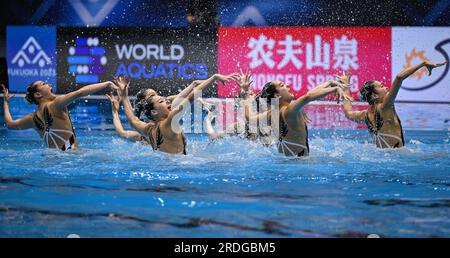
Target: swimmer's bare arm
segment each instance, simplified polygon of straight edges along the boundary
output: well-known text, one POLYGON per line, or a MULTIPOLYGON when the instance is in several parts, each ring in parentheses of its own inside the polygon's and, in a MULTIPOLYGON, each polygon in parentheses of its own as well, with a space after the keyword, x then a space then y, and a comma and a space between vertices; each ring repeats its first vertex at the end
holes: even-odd
POLYGON ((188 97, 190 93, 194 90, 195 87, 201 84, 205 80, 196 80, 191 83, 191 84, 176 95, 170 96, 166 98, 170 101, 171 101, 172 105, 172 108, 176 107, 180 104, 183 99, 188 97))
POLYGON ((285 111, 285 115, 289 117, 289 116, 293 116, 297 117, 299 112, 304 108, 304 106, 313 101, 326 96, 331 93, 338 93, 340 98, 345 99, 349 99, 348 95, 344 93, 341 87, 338 87, 339 83, 335 81, 328 81, 324 83, 311 90, 301 97, 289 104, 285 111))
POLYGON ((351 120, 358 123, 364 123, 367 110, 366 112, 365 110, 359 111, 353 111, 351 101, 345 99, 343 102, 343 108, 345 116, 350 120, 351 120))
POLYGON ((14 120, 11 115, 10 113, 9 106, 9 100, 14 96, 10 96, 8 91, 4 85, 2 85, 4 102, 4 111, 5 121, 8 129, 17 130, 28 129, 33 127, 33 123, 32 114, 29 114, 21 118, 14 120))
POLYGON ((178 95, 169 95, 171 96, 167 96, 166 99, 167 100, 171 102, 172 104, 174 100, 177 96, 178 95))
POLYGON ((213 126, 212 125, 213 115, 211 110, 207 108, 208 115, 207 116, 205 119, 205 125, 208 136, 210 140, 216 140, 221 138, 225 135, 224 134, 223 132, 216 132, 213 126))
POLYGON ((244 114, 246 121, 249 121, 250 117, 258 116, 257 112, 254 112, 252 104, 255 104, 255 98, 253 94, 251 93, 250 89, 251 85, 253 82, 251 73, 248 70, 244 73, 241 68, 240 72, 238 84, 241 90, 239 94, 240 100, 239 104, 244 106, 244 114))
POLYGON ((79 98, 95 93, 104 89, 107 89, 108 87, 112 89, 117 89, 117 86, 112 83, 111 81, 107 81, 107 82, 98 83, 85 86, 75 91, 56 97, 56 98, 53 102, 54 107, 58 108, 59 109, 63 109, 73 102, 79 98))
POLYGON ((381 109, 385 109, 390 108, 393 106, 398 93, 403 81, 411 75, 415 73, 415 72, 423 67, 426 67, 429 73, 429 75, 431 75, 432 69, 445 65, 447 62, 436 63, 432 63, 428 61, 424 61, 419 64, 405 69, 398 74, 394 80, 392 84, 391 88, 387 94, 386 94, 385 98, 381 107, 381 109))
POLYGON ((142 139, 142 135, 139 133, 135 131, 128 130, 124 130, 124 129, 121 123, 118 111, 119 111, 120 103, 119 95, 115 96, 111 95, 106 95, 111 102, 112 110, 113 123, 116 131, 120 137, 127 139, 131 141, 139 141, 142 139))
MULTIPOLYGON (((353 111, 352 108, 352 104, 351 99, 344 99, 343 104, 343 110, 346 117, 348 119, 355 122, 360 123, 364 123, 365 118, 366 114, 367 111, 363 110, 364 111, 353 111)), ((347 72, 343 72, 341 76, 336 76, 339 82, 346 86, 342 88, 344 89, 345 94, 350 95, 350 91, 349 89, 350 83, 350 79, 351 75, 347 72)))
POLYGON ((128 85, 125 80, 124 77, 118 77, 116 81, 117 84, 120 90, 120 94, 122 98, 122 102, 124 109, 124 111, 128 121, 133 128, 137 130, 140 134, 145 135, 146 132, 149 124, 140 120, 134 115, 132 107, 130 101, 128 97, 128 85))
POLYGON ((250 89, 253 82, 251 73, 248 70, 244 73, 241 68, 240 73, 240 75, 239 73, 240 78, 238 82, 238 86, 239 86, 241 90, 240 91, 239 97, 243 98, 245 100, 249 98, 252 94, 250 89))
POLYGON ((226 76, 220 74, 216 74, 198 84, 194 89, 186 98, 182 98, 180 102, 176 108, 172 108, 172 112, 170 112, 169 117, 171 119, 183 110, 183 106, 190 104, 194 99, 194 97, 196 98, 201 96, 201 91, 216 81, 218 81, 225 82, 230 80, 237 81, 239 77, 237 73, 236 73, 231 74, 226 76))
POLYGON ((189 94, 187 98, 181 98, 181 100, 175 108, 172 107, 172 111, 169 114, 167 118, 161 122, 161 127, 166 129, 170 128, 175 130, 166 130, 169 131, 181 131, 180 126, 177 122, 181 119, 180 114, 185 108, 189 106, 192 101, 196 98, 201 97, 201 91, 216 81, 226 82, 230 80, 237 81, 239 77, 237 73, 234 73, 226 76, 219 74, 215 74, 206 80, 203 81, 195 87, 193 91, 189 94), (175 117, 177 121, 172 121, 175 117))

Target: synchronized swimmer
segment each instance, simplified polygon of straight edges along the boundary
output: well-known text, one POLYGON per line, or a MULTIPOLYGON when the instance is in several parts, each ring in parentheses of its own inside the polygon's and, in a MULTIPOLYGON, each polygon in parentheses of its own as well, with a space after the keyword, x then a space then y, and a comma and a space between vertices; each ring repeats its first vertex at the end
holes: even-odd
POLYGON ((212 105, 208 102, 199 98, 201 91, 216 81, 226 82, 233 81, 240 87, 239 99, 245 110, 245 127, 244 131, 235 130, 234 134, 243 134, 247 140, 260 140, 267 145, 276 145, 278 151, 286 156, 306 156, 310 154, 308 139, 307 117, 303 109, 307 104, 330 94, 336 94, 343 103, 343 109, 346 117, 354 122, 366 124, 375 145, 379 148, 399 148, 405 145, 401 121, 395 110, 394 102, 403 81, 422 67, 426 67, 431 75, 431 70, 447 63, 432 63, 427 61, 401 71, 395 78, 390 89, 378 81, 368 81, 363 84, 359 94, 361 100, 367 101, 369 109, 361 111, 352 111, 352 100, 349 94, 350 74, 344 72, 334 80, 331 80, 319 85, 296 99, 290 91, 290 86, 281 81, 273 81, 266 83, 261 91, 255 95, 250 90, 252 82, 250 72, 233 73, 229 75, 216 74, 205 80, 194 81, 177 95, 163 97, 154 90, 149 88, 138 92, 133 108, 128 95, 128 84, 124 77, 118 77, 115 82, 109 81, 85 86, 75 91, 59 96, 54 94, 51 85, 42 81, 33 82, 27 88, 25 99, 28 103, 37 105, 36 111, 14 121, 9 110, 9 102, 11 98, 6 87, 2 85, 3 91, 5 120, 8 129, 19 130, 34 128, 39 134, 48 148, 55 148, 64 151, 78 148, 78 143, 67 106, 77 99, 110 88, 115 94, 106 95, 110 101, 114 126, 118 135, 126 139, 150 145, 152 149, 173 154, 186 154, 186 138, 182 129, 177 120, 184 109, 197 99, 206 108, 208 115, 205 119, 205 127, 210 140, 215 140, 224 136, 225 132, 216 132, 212 125, 213 116, 212 105), (250 124, 258 124, 262 121, 270 123, 273 117, 278 121, 276 139, 262 129, 250 130, 250 124), (119 117, 120 100, 128 122, 136 130, 124 130, 119 117), (256 112, 249 107, 251 101, 256 101, 257 106, 256 112), (259 107, 265 107, 262 111, 259 107))

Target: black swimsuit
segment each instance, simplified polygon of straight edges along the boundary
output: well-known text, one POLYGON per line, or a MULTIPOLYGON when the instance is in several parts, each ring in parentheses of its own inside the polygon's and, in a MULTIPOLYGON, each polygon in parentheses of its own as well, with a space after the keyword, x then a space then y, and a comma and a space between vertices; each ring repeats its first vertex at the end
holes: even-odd
POLYGON ((285 150, 286 150, 293 156, 308 156, 309 154, 308 131, 308 127, 305 121, 306 141, 306 146, 304 145, 293 142, 288 141, 283 139, 288 133, 288 128, 286 123, 281 113, 280 114, 280 122, 279 126, 280 134, 278 146, 278 148, 282 150, 283 154, 287 154, 285 150), (289 145, 303 148, 304 149, 300 152, 296 153, 292 151, 289 147, 289 145))
MULTIPOLYGON (((158 150, 163 142, 164 142, 163 135, 161 132, 160 126, 159 122, 156 126, 151 126, 149 130, 149 136, 147 140, 150 144, 152 146, 153 150, 158 150), (156 130, 156 135, 155 133, 156 139, 156 141, 153 137, 153 131, 156 130)), ((186 149, 186 139, 184 133, 182 133, 183 149, 183 154, 185 155, 187 154, 186 149)))
POLYGON ((63 129, 59 129, 51 128, 53 124, 53 118, 46 105, 43 111, 44 121, 38 116, 36 111, 33 114, 33 122, 37 130, 43 134, 43 137, 48 147, 50 147, 50 139, 54 146, 64 151, 71 149, 75 141, 75 134, 71 120, 69 114, 69 119, 71 126, 71 131, 63 129), (67 140, 60 136, 58 133, 70 133, 71 135, 69 139, 67 140), (64 143, 60 148, 54 138, 58 139, 64 143))
POLYGON ((369 113, 367 110, 365 117, 365 122, 368 128, 368 130, 372 137, 375 144, 380 147, 383 147, 383 143, 386 147, 393 148, 399 148, 401 142, 403 147, 405 144, 401 122, 395 110, 395 107, 393 107, 393 111, 395 115, 395 117, 398 121, 400 126, 400 130, 401 136, 399 137, 395 135, 380 132, 380 130, 384 124, 383 118, 381 116, 378 111, 375 111, 374 115, 374 119, 375 119, 374 123, 371 122, 368 115, 369 113), (383 137, 387 137, 396 139, 399 141, 393 146, 392 146, 388 143, 386 141, 383 137))

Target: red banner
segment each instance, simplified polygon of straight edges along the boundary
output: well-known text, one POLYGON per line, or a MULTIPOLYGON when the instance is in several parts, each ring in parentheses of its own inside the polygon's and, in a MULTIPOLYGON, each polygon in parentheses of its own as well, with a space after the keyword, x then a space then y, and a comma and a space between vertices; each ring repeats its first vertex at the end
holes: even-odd
MULTIPOLYGON (((352 73, 352 81, 351 94, 355 98, 363 81, 372 80, 378 80, 390 86, 391 74, 391 27, 246 27, 220 27, 219 31, 218 48, 218 72, 224 74, 247 69, 252 72, 254 81, 252 88, 253 92, 259 92, 265 83, 274 80, 279 80, 289 84, 295 97, 299 97, 317 85, 334 78, 333 74, 339 74, 346 70, 352 73)), ((236 86, 218 84, 218 97, 235 97, 239 90, 236 86)))

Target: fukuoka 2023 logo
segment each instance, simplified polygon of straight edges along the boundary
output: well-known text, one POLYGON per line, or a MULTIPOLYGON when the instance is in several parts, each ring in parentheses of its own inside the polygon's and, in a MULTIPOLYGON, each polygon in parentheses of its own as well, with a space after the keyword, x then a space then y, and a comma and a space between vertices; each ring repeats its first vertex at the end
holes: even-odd
POLYGON ((9 75, 14 76, 55 76, 55 70, 52 66, 52 61, 48 54, 45 52, 34 36, 30 36, 15 55, 11 61, 12 69, 8 70, 9 75))

